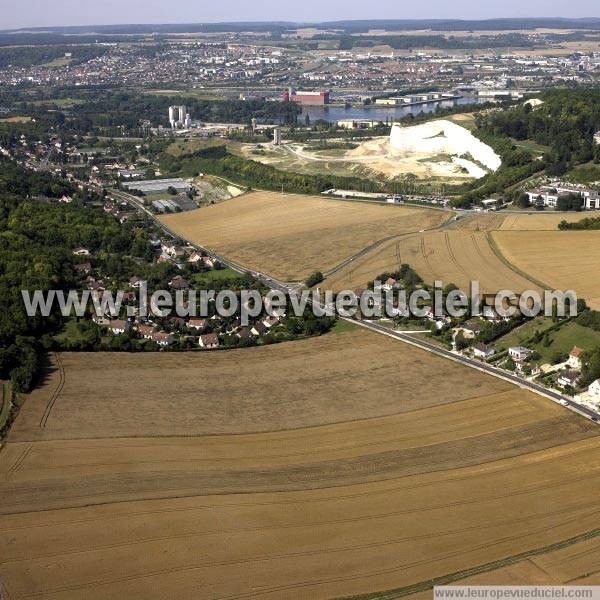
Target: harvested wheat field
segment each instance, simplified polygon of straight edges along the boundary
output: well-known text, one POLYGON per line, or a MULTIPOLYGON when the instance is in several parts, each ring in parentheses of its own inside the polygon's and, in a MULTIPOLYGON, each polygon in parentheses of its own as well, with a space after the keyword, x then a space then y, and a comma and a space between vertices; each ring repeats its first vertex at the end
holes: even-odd
POLYGON ((560 222, 565 221, 571 223, 581 221, 587 215, 580 213, 566 213, 539 212, 535 213, 522 213, 506 214, 501 227, 495 227, 492 229, 527 231, 541 231, 545 230, 552 231, 556 231, 560 222))
POLYGON ((0 578, 10 598, 95 599, 329 598, 397 589, 394 595, 429 589, 437 579, 452 574, 456 580, 509 567, 525 552, 555 561, 553 551, 573 548, 567 574, 579 578, 589 566, 581 557, 580 537, 598 544, 600 440, 596 426, 536 395, 375 334, 354 331, 280 346, 207 354, 65 354, 58 357, 44 387, 28 398, 7 444, 0 452, 0 578))
POLYGON ((351 334, 335 334, 280 345, 213 353, 172 353, 160 356, 157 369, 157 355, 106 353, 63 353, 45 385, 33 393, 11 432, 11 440, 83 438, 141 435, 147 436, 194 435, 272 431, 313 426, 404 412, 455 401, 452 390, 459 388, 463 399, 507 390, 504 382, 483 376, 474 370, 458 371, 453 363, 417 352, 407 346, 379 336, 358 332, 351 334), (410 388, 412 381, 421 381, 420 395, 400 394, 398 388, 410 388), (58 400, 53 392, 60 387, 58 400))
POLYGON ((586 299, 591 308, 600 309, 600 276, 597 255, 600 245, 600 231, 540 231, 534 232, 501 231, 491 234, 503 256, 523 272, 553 288, 564 290, 572 289, 581 297, 586 299))
POLYGON ((504 289, 511 289, 518 293, 527 289, 538 289, 537 285, 506 265, 496 254, 490 244, 486 233, 482 231, 469 231, 465 229, 449 229, 445 231, 435 231, 406 236, 386 243, 357 259, 351 264, 327 279, 327 283, 333 290, 352 289, 364 285, 383 272, 397 271, 401 263, 409 264, 427 282, 432 283, 437 280, 447 283, 454 283, 462 289, 469 291, 471 281, 478 280, 482 293, 495 293, 504 289))
POLYGON ((369 204, 295 195, 285 195, 269 192, 256 192, 199 210, 162 217, 162 221, 184 238, 202 245, 244 265, 284 280, 302 280, 316 270, 326 271, 372 244, 387 237, 437 226, 449 218, 449 214, 438 210, 369 204))

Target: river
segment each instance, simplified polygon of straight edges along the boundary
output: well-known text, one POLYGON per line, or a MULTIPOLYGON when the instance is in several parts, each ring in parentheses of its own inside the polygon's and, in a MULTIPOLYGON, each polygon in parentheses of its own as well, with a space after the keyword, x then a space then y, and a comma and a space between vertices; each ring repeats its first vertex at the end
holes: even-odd
POLYGON ((411 113, 416 115, 422 112, 428 113, 435 111, 438 106, 445 108, 451 108, 458 105, 465 105, 469 104, 482 103, 477 97, 469 96, 465 96, 457 99, 440 102, 401 107, 354 107, 346 108, 342 106, 303 106, 303 116, 308 114, 312 122, 319 119, 331 122, 336 122, 343 119, 363 119, 378 120, 383 122, 390 121, 404 117, 411 113))

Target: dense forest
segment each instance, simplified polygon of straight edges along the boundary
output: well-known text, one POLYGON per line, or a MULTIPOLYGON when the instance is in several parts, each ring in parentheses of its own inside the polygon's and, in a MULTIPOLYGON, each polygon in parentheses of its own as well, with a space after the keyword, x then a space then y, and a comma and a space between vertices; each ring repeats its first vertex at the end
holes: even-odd
POLYGON ((57 59, 63 58, 67 53, 71 54, 71 64, 76 64, 81 63, 105 54, 107 51, 106 47, 95 45, 63 45, 45 46, 36 46, 8 47, 0 48, 0 68, 15 67, 24 67, 49 63, 57 59))
MULTIPOLYGON (((478 37, 431 35, 388 35, 372 37, 359 36, 345 36, 340 38, 339 50, 350 50, 357 47, 370 47, 387 45, 395 49, 433 48, 450 50, 461 49, 518 47, 523 48, 532 48, 536 45, 526 36, 522 34, 513 33, 497 36, 484 36, 478 37)), ((333 39, 329 36, 315 36, 324 39, 333 39)))
POLYGON ((594 134, 600 130, 600 90, 577 89, 548 90, 540 96, 544 103, 536 108, 523 104, 511 110, 491 112, 483 117, 479 124, 480 130, 493 135, 506 136, 519 140, 532 140, 539 144, 550 148, 544 157, 549 175, 562 175, 575 163, 583 163, 593 160, 600 161, 600 147, 594 143, 594 134))
POLYGON ((3 161, 0 179, 0 379, 11 378, 16 391, 30 390, 42 368, 42 355, 50 344, 50 336, 58 331, 62 323, 60 315, 56 313, 49 318, 38 316, 31 318, 26 315, 20 290, 66 290, 74 287, 74 265, 77 259, 71 254, 74 247, 83 246, 100 253, 144 254, 146 248, 128 228, 121 225, 98 209, 93 209, 76 202, 72 204, 41 203, 23 198, 28 195, 35 195, 42 190, 50 194, 64 191, 61 183, 56 189, 49 175, 35 173, 7 165, 3 161))

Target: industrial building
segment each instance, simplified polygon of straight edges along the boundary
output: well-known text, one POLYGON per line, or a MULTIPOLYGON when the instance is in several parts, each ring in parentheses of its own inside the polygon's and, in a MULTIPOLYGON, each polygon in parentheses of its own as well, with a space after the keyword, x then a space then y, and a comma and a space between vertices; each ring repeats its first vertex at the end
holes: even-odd
POLYGON ((346 129, 367 129, 377 127, 381 122, 381 120, 357 119, 343 119, 337 121, 337 126, 346 129))
POLYGON ((453 94, 439 93, 425 93, 421 94, 411 95, 397 97, 377 98, 374 103, 379 106, 392 106, 390 107, 405 106, 441 102, 457 98, 459 97, 453 94))
POLYGON ((329 104, 330 100, 330 92, 322 90, 320 91, 302 91, 291 87, 283 93, 282 97, 283 101, 299 103, 304 105, 321 106, 329 104))
POLYGON ((168 110, 169 122, 173 129, 182 128, 189 128, 191 124, 191 119, 189 114, 185 105, 181 105, 179 106, 170 106, 168 110))
POLYGON ((191 184, 180 178, 174 178, 170 179, 145 180, 141 181, 122 183, 123 187, 129 190, 135 190, 144 193, 160 193, 167 192, 171 187, 178 192, 187 192, 192 188, 191 184))

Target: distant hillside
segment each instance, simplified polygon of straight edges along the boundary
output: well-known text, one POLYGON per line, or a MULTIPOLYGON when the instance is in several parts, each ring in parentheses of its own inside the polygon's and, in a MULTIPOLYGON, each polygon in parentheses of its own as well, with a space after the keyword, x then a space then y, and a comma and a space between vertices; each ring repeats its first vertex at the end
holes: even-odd
POLYGON ((22 35, 27 34, 46 35, 50 34, 75 35, 89 34, 116 35, 127 35, 159 33, 174 33, 265 32, 279 33, 309 26, 321 30, 337 29, 344 33, 358 33, 367 32, 372 29, 380 29, 392 31, 432 29, 442 31, 479 31, 522 30, 540 28, 565 29, 600 29, 600 17, 571 19, 567 18, 506 18, 479 20, 462 20, 420 19, 336 21, 318 23, 268 22, 244 22, 165 24, 133 24, 30 28, 11 30, 0 30, 0 34, 22 35))

